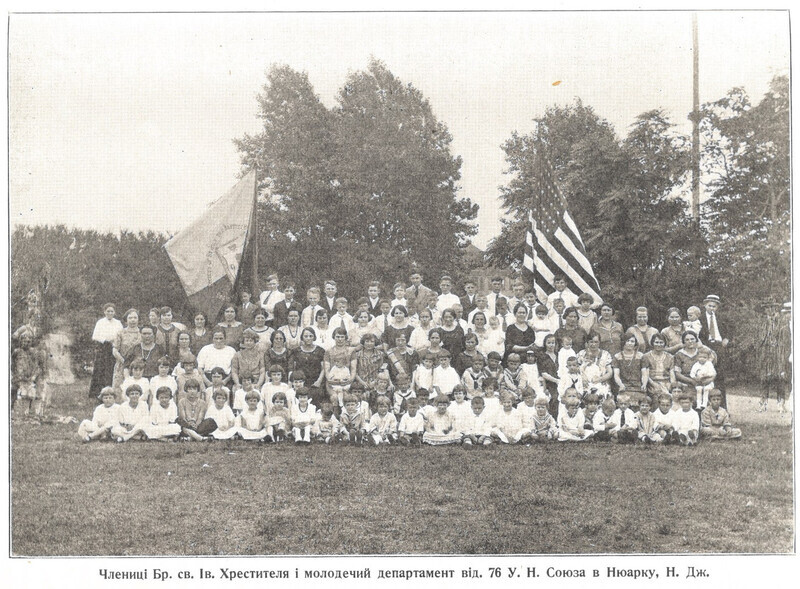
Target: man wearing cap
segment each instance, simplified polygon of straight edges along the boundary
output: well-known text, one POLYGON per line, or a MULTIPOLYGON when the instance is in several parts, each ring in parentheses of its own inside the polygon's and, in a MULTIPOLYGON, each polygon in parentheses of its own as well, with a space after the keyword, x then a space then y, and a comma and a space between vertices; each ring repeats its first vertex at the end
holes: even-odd
POLYGON ((730 329, 724 321, 720 321, 717 312, 721 304, 719 296, 710 293, 703 301, 705 311, 701 316, 701 329, 699 335, 700 339, 704 342, 714 351, 717 356, 715 386, 722 392, 722 407, 727 408, 727 400, 724 376, 727 352, 731 333, 730 329))

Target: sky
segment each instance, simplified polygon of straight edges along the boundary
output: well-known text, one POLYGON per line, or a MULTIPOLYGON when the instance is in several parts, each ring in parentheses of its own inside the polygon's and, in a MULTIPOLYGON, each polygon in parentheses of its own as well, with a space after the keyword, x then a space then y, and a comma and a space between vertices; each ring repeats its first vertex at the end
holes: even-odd
MULTIPOLYGON (((420 89, 453 137, 452 153, 463 158, 459 194, 481 205, 475 244, 482 248, 500 231, 499 187, 509 181, 500 145, 515 131, 527 134, 548 107, 570 105, 578 97, 624 136, 638 114, 661 107, 682 132, 692 132, 687 116, 692 109, 692 21, 690 12, 615 12, 212 14, 12 14, 9 20, 9 170, 10 224, 56 224, 107 231, 152 229, 172 234, 186 226, 235 183, 241 166, 232 139, 259 130, 256 99, 270 64, 281 63, 306 73, 323 103, 330 108, 348 74, 366 68, 372 56, 383 61, 397 78, 420 89)), ((701 102, 717 100, 735 86, 744 87, 755 104, 760 100, 774 75, 789 74, 789 17, 786 11, 710 11, 698 13, 701 102)))

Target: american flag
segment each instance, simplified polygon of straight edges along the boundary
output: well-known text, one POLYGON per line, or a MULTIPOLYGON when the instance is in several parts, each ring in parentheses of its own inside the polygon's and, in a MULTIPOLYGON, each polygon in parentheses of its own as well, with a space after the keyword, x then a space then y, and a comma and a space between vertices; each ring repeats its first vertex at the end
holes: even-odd
POLYGON ((523 261, 523 267, 532 274, 536 294, 540 301, 547 301, 547 295, 554 291, 554 277, 562 273, 566 278, 567 287, 575 294, 587 293, 593 296, 596 303, 601 301, 599 285, 587 256, 579 231, 567 209, 566 201, 555 184, 552 166, 540 152, 536 155, 533 196, 529 217, 523 261))

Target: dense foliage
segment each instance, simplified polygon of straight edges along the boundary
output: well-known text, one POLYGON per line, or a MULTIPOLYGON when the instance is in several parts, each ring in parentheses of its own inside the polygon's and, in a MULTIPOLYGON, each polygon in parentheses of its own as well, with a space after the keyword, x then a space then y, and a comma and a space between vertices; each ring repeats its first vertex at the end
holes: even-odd
POLYGON ((294 279, 301 290, 329 278, 336 278, 345 296, 361 296, 370 280, 380 276, 389 291, 392 283, 408 276, 413 264, 429 279, 448 271, 458 278, 466 269, 460 251, 477 229, 471 222, 477 215, 477 205, 457 196, 461 159, 450 154, 451 137, 445 125, 436 119, 431 106, 418 89, 397 79, 381 62, 372 61, 366 71, 351 73, 338 93, 336 107, 327 110, 315 93, 306 75, 285 66, 272 66, 257 102, 264 125, 262 132, 236 140, 245 170, 258 167, 263 198, 259 208, 259 257, 262 273, 271 272, 294 279))

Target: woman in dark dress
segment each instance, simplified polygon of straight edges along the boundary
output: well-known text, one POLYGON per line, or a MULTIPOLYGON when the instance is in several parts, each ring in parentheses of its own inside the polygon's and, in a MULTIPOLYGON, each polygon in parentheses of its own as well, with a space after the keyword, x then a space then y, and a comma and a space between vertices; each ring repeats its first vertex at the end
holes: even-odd
POLYGON ((465 334, 461 326, 455 322, 456 317, 455 312, 451 309, 445 309, 442 313, 441 319, 442 323, 438 330, 442 339, 441 346, 450 352, 452 358, 456 358, 460 355, 464 348, 463 342, 465 334))
POLYGON ((122 323, 115 318, 115 306, 109 303, 103 306, 104 317, 97 321, 91 338, 95 344, 94 364, 89 392, 90 398, 96 398, 104 387, 112 386, 114 370, 116 359, 113 353, 113 344, 119 332, 123 330, 122 323))
POLYGON ((523 359, 528 349, 532 349, 535 341, 535 331, 531 328, 527 322, 527 308, 524 304, 520 303, 515 306, 514 311, 515 322, 507 327, 505 338, 505 352, 503 360, 506 363, 509 354, 514 353, 520 354, 523 359))
POLYGON ((290 371, 294 372, 301 370, 305 377, 305 386, 310 389, 311 402, 320 408, 323 402, 328 402, 328 397, 322 384, 324 380, 323 363, 325 352, 323 348, 315 344, 316 334, 312 328, 306 326, 301 333, 301 346, 292 352, 289 362, 290 371))
POLYGON ((572 348, 576 354, 585 348, 585 343, 588 335, 584 329, 579 326, 579 316, 576 307, 570 307, 564 310, 563 317, 565 322, 564 327, 558 329, 555 334, 559 349, 561 346, 562 337, 567 336, 572 339, 572 348))

